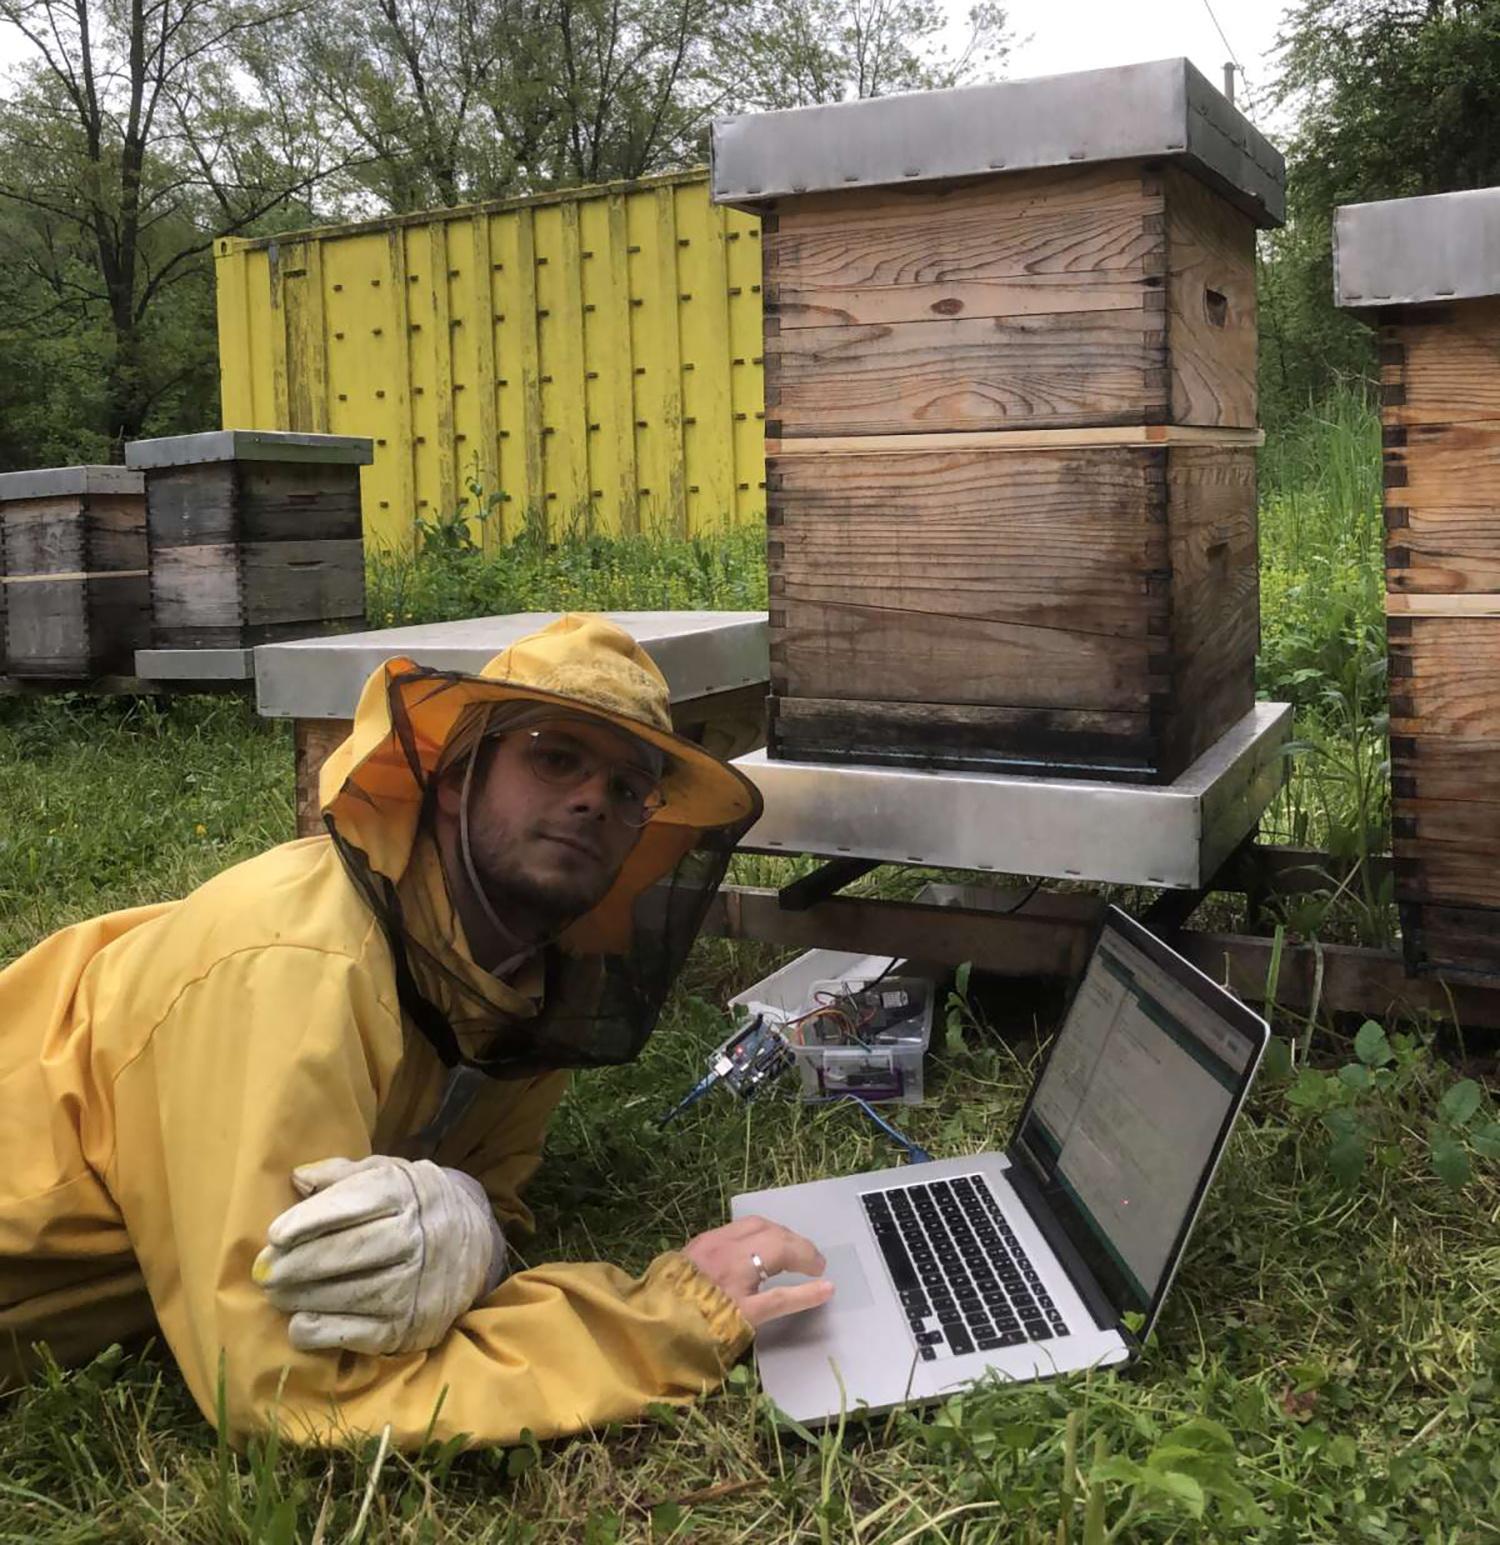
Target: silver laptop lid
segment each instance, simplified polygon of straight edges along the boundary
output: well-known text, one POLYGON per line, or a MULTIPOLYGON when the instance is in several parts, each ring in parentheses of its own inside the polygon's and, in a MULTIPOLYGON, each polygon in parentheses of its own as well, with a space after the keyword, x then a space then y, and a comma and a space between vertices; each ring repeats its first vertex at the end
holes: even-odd
POLYGON ((1251 1085, 1270 1033, 1266 1022, 1116 908, 1110 907, 1094 953, 1021 1116, 1010 1154, 1042 1187, 1048 1207, 1121 1319, 1131 1312, 1143 1315, 1142 1340, 1153 1327, 1239 1110, 1251 1085))

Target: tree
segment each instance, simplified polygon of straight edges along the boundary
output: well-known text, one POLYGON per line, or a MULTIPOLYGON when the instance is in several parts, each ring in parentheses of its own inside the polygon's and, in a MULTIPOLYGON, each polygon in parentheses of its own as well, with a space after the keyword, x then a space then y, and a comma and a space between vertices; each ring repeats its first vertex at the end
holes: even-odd
POLYGON ((451 206, 488 191, 480 96, 487 82, 498 75, 504 40, 495 27, 492 0, 329 0, 325 4, 288 11, 243 37, 239 58, 266 101, 305 103, 326 142, 340 146, 373 213, 451 206))
POLYGON ((1289 11, 1280 41, 1281 71, 1273 96, 1278 105, 1296 109, 1298 125, 1288 150, 1288 227, 1267 242, 1262 291, 1262 379, 1269 418, 1295 410, 1339 380, 1369 374, 1373 358, 1370 332, 1332 306, 1331 231, 1333 212, 1339 204, 1451 191, 1500 183, 1500 0, 1303 0, 1289 11))
POLYGON ((949 22, 947 11, 933 0, 756 0, 733 29, 734 45, 724 63, 736 97, 744 107, 768 109, 809 105, 970 83, 996 74, 1009 52, 1006 14, 1002 7, 984 0, 968 11, 968 36, 962 47, 952 51, 942 41, 949 22))
POLYGON ((237 41, 287 10, 270 0, 0 0, 0 21, 20 30, 37 54, 19 73, 17 92, 0 107, 0 208, 7 209, 7 263, 18 265, 31 283, 33 337, 61 331, 104 341, 98 427, 115 455, 174 394, 213 399, 211 245, 218 235, 247 230, 306 196, 332 169, 306 122, 280 104, 251 105, 240 97, 233 66, 237 41))
POLYGON ((732 0, 331 0, 331 4, 298 13, 253 39, 245 61, 268 98, 310 102, 347 155, 363 160, 362 182, 376 206, 393 210, 413 210, 554 187, 644 175, 688 162, 725 93, 712 70, 732 0))
POLYGON ((628 179, 703 161, 711 117, 728 110, 787 106, 959 83, 999 64, 1006 52, 1004 12, 989 2, 971 11, 969 40, 955 52, 942 46, 947 17, 935 0, 330 0, 249 36, 244 62, 268 100, 308 102, 345 155, 362 162, 361 182, 375 208, 403 211, 613 179, 628 179))

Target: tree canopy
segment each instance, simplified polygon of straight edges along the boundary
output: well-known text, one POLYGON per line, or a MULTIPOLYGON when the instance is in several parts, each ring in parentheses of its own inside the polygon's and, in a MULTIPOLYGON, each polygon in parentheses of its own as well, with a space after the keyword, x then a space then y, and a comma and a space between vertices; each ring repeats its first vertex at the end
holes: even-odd
POLYGON ((223 234, 256 234, 620 178, 702 163, 711 117, 737 108, 817 102, 975 79, 1004 59, 1005 14, 986 0, 971 15, 967 46, 950 52, 941 41, 946 17, 934 0, 317 0, 0 0, 0 26, 30 46, 0 100, 0 468, 110 458, 140 434, 180 432, 218 424, 211 245, 223 234))
MULTIPOLYGON (((956 31, 939 0, 317 0, 0 0, 0 28, 30 45, 0 94, 0 468, 109 457, 137 434, 179 432, 218 423, 211 243, 222 234, 259 234, 699 165, 715 114, 817 103, 977 81, 1004 69, 1009 38, 1003 6, 979 0, 956 31)), ((1296 0, 1285 13, 1274 99, 1297 124, 1288 142, 1290 223, 1262 248, 1262 397, 1268 422, 1297 411, 1338 380, 1370 371, 1369 332, 1331 307, 1331 211, 1343 202, 1500 184, 1500 0, 1296 0)))
POLYGON ((1342 204, 1500 185, 1500 0, 1301 0, 1285 14, 1280 42, 1280 73, 1273 99, 1296 113, 1297 127, 1287 147, 1289 226, 1268 241, 1262 283, 1262 392, 1268 421, 1299 411, 1340 379, 1369 375, 1374 355, 1370 330, 1332 307, 1332 212, 1342 204))

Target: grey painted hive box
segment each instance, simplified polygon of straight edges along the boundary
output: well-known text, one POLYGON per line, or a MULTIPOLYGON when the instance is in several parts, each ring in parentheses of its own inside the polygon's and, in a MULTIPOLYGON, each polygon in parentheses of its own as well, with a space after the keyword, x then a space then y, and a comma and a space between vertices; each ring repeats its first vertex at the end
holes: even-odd
POLYGON ((278 639, 360 627, 364 609, 364 566, 359 467, 373 460, 373 441, 354 437, 256 431, 230 430, 138 442, 127 447, 126 462, 144 473, 151 558, 153 642, 157 649, 214 648, 235 650, 278 639))
POLYGON ((17 678, 78 680, 131 672, 134 650, 149 637, 149 597, 146 525, 141 473, 114 466, 75 466, 0 474, 0 670, 17 678))

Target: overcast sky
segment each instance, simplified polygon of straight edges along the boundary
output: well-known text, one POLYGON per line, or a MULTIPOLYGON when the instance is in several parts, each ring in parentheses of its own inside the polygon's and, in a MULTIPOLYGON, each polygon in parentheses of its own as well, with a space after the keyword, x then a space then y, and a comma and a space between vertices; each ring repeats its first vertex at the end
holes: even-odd
MULTIPOLYGON (((1187 54, 1214 83, 1222 81, 1222 65, 1229 56, 1207 9, 1211 3, 1233 52, 1245 69, 1252 87, 1263 88, 1272 72, 1268 58, 1287 0, 1092 0, 1008 0, 1013 31, 1024 40, 1014 49, 1006 74, 1015 77, 1066 72, 1187 54)), ((20 57, 25 42, 13 28, 0 23, 0 67, 20 57)), ((954 33, 960 35, 970 0, 946 0, 955 18, 954 33)))
MULTIPOLYGON (((1185 0, 1148 0, 1142 4, 1123 0, 1007 0, 1012 29, 1022 40, 1013 50, 1005 74, 1014 77, 1050 74, 1185 55, 1213 82, 1222 84, 1224 62, 1231 57, 1211 18, 1209 4, 1252 87, 1262 91, 1275 72, 1270 57, 1283 13, 1291 0, 1185 0)), ((967 10, 966 0, 948 0, 958 17, 967 10)))

